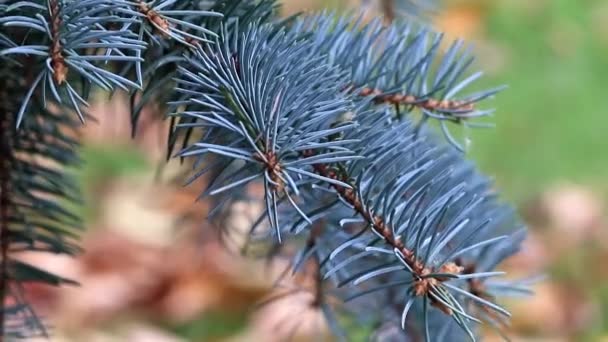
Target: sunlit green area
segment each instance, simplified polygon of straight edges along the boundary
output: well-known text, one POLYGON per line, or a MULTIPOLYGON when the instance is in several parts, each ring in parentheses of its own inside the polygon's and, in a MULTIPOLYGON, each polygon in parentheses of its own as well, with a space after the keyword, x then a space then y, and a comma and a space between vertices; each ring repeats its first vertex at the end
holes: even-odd
MULTIPOLYGON (((511 88, 498 95, 493 105, 498 109, 495 118, 496 128, 474 134, 473 156, 480 161, 483 169, 496 175, 501 186, 508 195, 518 199, 523 199, 556 182, 569 181, 593 185, 607 190, 608 166, 607 150, 608 104, 606 93, 606 81, 608 77, 608 4, 603 1, 579 1, 573 0, 541 1, 537 4, 506 0, 493 3, 483 21, 486 28, 488 42, 496 47, 504 64, 486 78, 486 84, 508 84, 511 88)), ((491 64, 493 56, 480 55, 481 64, 491 64)))

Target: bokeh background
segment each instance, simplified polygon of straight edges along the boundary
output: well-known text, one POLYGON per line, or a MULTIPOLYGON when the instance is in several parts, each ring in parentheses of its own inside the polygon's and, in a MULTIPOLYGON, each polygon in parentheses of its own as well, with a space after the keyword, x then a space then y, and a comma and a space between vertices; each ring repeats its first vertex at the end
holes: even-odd
MULTIPOLYGON (((486 73, 478 88, 506 84, 510 87, 485 105, 497 108, 494 129, 471 131, 470 157, 478 162, 483 171, 494 177, 506 200, 514 202, 532 230, 522 253, 506 263, 505 269, 517 273, 547 273, 547 279, 536 286, 537 296, 507 304, 514 316, 511 335, 515 341, 608 341, 608 166, 608 0, 444 0, 438 11, 428 19, 450 39, 465 38, 474 48, 478 57, 475 65, 486 73)), ((177 163, 162 166, 166 131, 161 122, 144 122, 135 141, 131 140, 125 99, 119 96, 92 108, 100 123, 89 123, 84 130, 85 143, 82 150, 85 165, 77 172, 86 193, 87 204, 78 209, 88 221, 82 244, 86 252, 78 259, 25 255, 46 268, 79 280, 82 286, 56 289, 30 287, 27 293, 40 312, 53 318, 52 341, 281 341, 293 319, 301 323, 294 339, 319 341, 327 338, 318 314, 299 314, 299 299, 278 302, 271 309, 254 305, 271 291, 271 275, 284 265, 242 259, 222 244, 214 230, 204 219, 207 208, 204 201, 194 204, 200 186, 183 188, 170 181, 181 171, 177 163)), ((342 12, 359 5, 359 0, 287 0, 283 10, 285 14, 328 7, 342 12)), ((232 208, 233 213, 224 224, 244 228, 259 209, 243 203, 232 208)), ((365 335, 366 327, 360 327, 355 339, 365 335)))

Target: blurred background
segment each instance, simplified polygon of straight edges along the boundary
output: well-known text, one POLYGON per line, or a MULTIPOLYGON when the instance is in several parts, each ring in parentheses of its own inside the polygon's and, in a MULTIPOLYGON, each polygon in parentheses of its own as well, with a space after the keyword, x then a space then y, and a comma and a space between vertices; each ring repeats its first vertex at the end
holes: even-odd
MULTIPOLYGON (((608 341, 608 255, 608 123, 608 0, 444 0, 439 11, 428 19, 450 39, 464 38, 473 45, 478 57, 476 67, 487 73, 477 88, 507 84, 509 88, 484 105, 497 108, 494 129, 471 131, 470 157, 477 161, 484 172, 494 177, 506 200, 514 202, 532 230, 521 254, 508 261, 504 268, 517 273, 547 273, 548 279, 536 286, 537 296, 507 304, 514 317, 511 335, 514 341, 608 341)), ((285 323, 296 318, 302 325, 295 334, 295 340, 325 340, 325 328, 317 315, 299 315, 298 300, 278 301, 271 307, 255 308, 255 304, 272 290, 271 274, 285 266, 243 259, 223 245, 212 227, 203 221, 207 210, 204 201, 195 203, 200 185, 183 188, 168 181, 181 171, 177 162, 159 168, 164 157, 166 128, 155 120, 143 124, 134 144, 130 137, 130 126, 124 98, 117 97, 92 108, 100 123, 89 123, 84 130, 85 142, 82 152, 86 167, 78 172, 88 203, 79 209, 89 222, 82 243, 86 252, 78 259, 25 255, 37 264, 79 281, 82 286, 57 289, 31 287, 27 292, 41 314, 52 317, 52 341, 282 341, 285 323)), ((283 10, 285 15, 299 11, 326 8, 344 10, 360 5, 360 0, 286 0, 283 10)), ((233 206, 228 225, 245 228, 258 210, 245 204, 233 206)))

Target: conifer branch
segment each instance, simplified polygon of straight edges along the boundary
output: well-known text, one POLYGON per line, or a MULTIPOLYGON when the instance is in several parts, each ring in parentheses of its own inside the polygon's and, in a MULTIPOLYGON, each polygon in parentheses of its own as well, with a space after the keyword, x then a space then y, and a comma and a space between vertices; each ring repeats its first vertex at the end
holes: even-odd
MULTIPOLYGON (((26 69, 24 74, 16 73, 21 63, 31 65, 31 58, 24 57, 13 60, 0 56, 0 111, 0 218, 0 244, 1 248, 0 277, 2 337, 10 340, 41 335, 46 337, 46 327, 23 297, 23 283, 33 282, 55 286, 75 283, 13 258, 13 253, 23 251, 76 255, 80 250, 75 241, 80 219, 63 206, 68 203, 75 204, 80 200, 75 181, 65 174, 65 168, 77 163, 73 128, 76 124, 60 104, 51 110, 42 105, 39 92, 32 86, 36 79, 36 70, 26 69), (26 111, 20 112, 22 96, 29 91, 34 99, 26 111), (25 113, 29 114, 18 130, 16 121, 25 113)), ((15 47, 10 40, 7 48, 15 47)))
POLYGON ((137 5, 139 10, 154 27, 166 38, 170 37, 169 31, 170 25, 167 19, 163 17, 156 11, 152 8, 143 0, 137 0, 137 5))
POLYGON ((365 97, 372 97, 374 102, 395 105, 404 105, 418 108, 422 110, 447 113, 458 112, 462 118, 462 114, 466 114, 475 111, 475 106, 473 102, 461 100, 442 100, 431 98, 418 98, 414 95, 402 94, 385 94, 381 89, 362 88, 357 95, 365 97))
MULTIPOLYGON (((180 151, 179 157, 197 157, 196 165, 204 162, 209 154, 219 158, 224 171, 212 180, 204 195, 223 194, 229 201, 232 192, 253 181, 262 181, 265 187, 266 217, 280 243, 285 233, 296 235, 315 227, 315 222, 326 219, 339 205, 311 208, 317 197, 308 195, 309 188, 331 187, 344 205, 355 212, 367 229, 339 244, 332 244, 319 264, 324 279, 335 277, 339 287, 348 284, 374 283, 363 294, 394 287, 407 289, 407 301, 402 313, 403 327, 416 298, 426 307, 434 306, 454 320, 470 337, 475 336, 468 323, 481 321, 468 314, 458 298, 466 296, 503 315, 509 315, 503 308, 462 288, 473 279, 491 278, 503 274, 492 270, 466 274, 454 260, 459 256, 485 248, 502 259, 492 248, 508 239, 507 235, 484 235, 507 223, 500 220, 490 221, 506 209, 493 201, 488 182, 471 169, 469 164, 434 140, 431 133, 411 125, 411 119, 406 117, 397 122, 387 106, 399 104, 462 118, 471 115, 483 115, 472 105, 495 91, 486 91, 465 101, 446 100, 480 75, 475 74, 458 83, 457 79, 469 63, 455 57, 460 44, 455 44, 441 61, 431 92, 424 85, 438 40, 429 49, 424 42, 427 32, 415 35, 410 45, 394 42, 393 31, 372 25, 346 31, 348 22, 323 17, 310 26, 304 20, 286 29, 250 26, 243 34, 223 32, 216 44, 186 57, 186 66, 179 66, 178 91, 185 99, 173 103, 178 118, 192 120, 181 128, 200 129, 202 139, 180 151), (389 38, 389 47, 376 59, 366 60, 356 49, 380 43, 367 34, 389 38), (410 75, 380 82, 374 78, 387 74, 407 56, 411 56, 410 75), (395 90, 384 92, 374 90, 391 82, 420 95, 401 95, 395 90), (352 43, 354 49, 336 50, 336 41, 352 43), (448 85, 438 101, 431 96, 444 86, 448 85), (289 221, 291 228, 282 227, 278 219, 289 221), (368 268, 360 261, 364 256, 372 266, 368 268), (297 213, 297 219, 288 215, 288 208, 297 213), (416 88, 409 85, 420 81, 422 85, 416 88), (300 35, 310 29, 313 36, 300 35), (403 281, 405 274, 412 280, 403 281), (354 84, 345 90, 344 84, 354 84)), ((194 175, 193 179, 212 169, 206 168, 194 175)), ((295 262, 294 270, 304 262, 305 258, 295 262)), ((423 331, 429 334, 427 319, 423 331)), ((264 221, 261 217, 251 231, 264 221)), ((507 247, 518 242, 508 240, 507 247)))
POLYGON ((459 150, 464 151, 462 145, 452 135, 445 121, 469 127, 486 127, 485 123, 471 120, 490 116, 494 110, 477 109, 477 103, 492 97, 505 87, 498 87, 463 96, 458 94, 482 76, 482 72, 469 72, 473 59, 469 48, 464 48, 464 44, 461 40, 454 41, 445 52, 439 52, 443 35, 431 31, 423 25, 409 24, 398 21, 386 27, 379 19, 363 24, 361 19, 354 19, 325 13, 320 15, 303 18, 296 22, 294 30, 305 35, 313 35, 311 39, 320 54, 327 54, 330 62, 341 66, 349 72, 349 82, 344 89, 364 97, 372 97, 377 104, 394 104, 397 117, 418 109, 424 117, 419 122, 420 127, 430 119, 439 120, 444 134, 448 141, 459 150))
MULTIPOLYGON (((0 293, 19 299, 18 289, 24 280, 56 285, 72 282, 10 258, 12 251, 54 252, 73 255, 80 250, 73 240, 81 220, 60 204, 79 201, 76 185, 62 170, 78 162, 75 137, 69 132, 78 124, 68 111, 75 111, 84 120, 92 86, 110 92, 120 89, 131 92, 131 115, 133 134, 142 109, 150 103, 168 107, 172 113, 168 152, 180 158, 192 158, 194 173, 187 183, 209 174, 208 185, 200 197, 215 196, 210 218, 238 198, 244 187, 254 182, 263 184, 265 211, 249 231, 252 238, 259 226, 270 226, 260 236, 272 244, 296 241, 301 248, 292 262, 294 274, 306 265, 313 269, 312 308, 323 312, 335 335, 341 335, 334 311, 347 310, 363 317, 358 300, 392 308, 399 304, 401 327, 412 327, 428 340, 448 336, 476 338, 472 324, 484 321, 499 327, 510 314, 495 302, 499 296, 525 292, 524 284, 494 280, 503 273, 494 271, 499 263, 518 249, 525 234, 512 210, 497 200, 490 181, 422 124, 431 119, 438 119, 447 141, 459 147, 445 124, 480 125, 471 119, 488 116, 492 111, 480 109, 478 103, 500 91, 499 87, 464 96, 459 94, 483 74, 468 71, 473 58, 460 40, 441 52, 442 35, 415 24, 408 25, 396 20, 404 6, 422 4, 417 0, 390 1, 389 26, 379 20, 369 23, 332 13, 278 20, 276 0, 216 0, 209 2, 162 0, 90 0, 0 1, 0 152, 10 157, 0 161, 0 293), (344 306, 329 301, 334 292, 346 302, 344 306), (409 113, 421 112, 421 121, 409 113), (468 302, 477 310, 468 314, 468 302), (433 306, 444 314, 428 312, 433 306), (174 154, 177 143, 183 148, 174 154)), ((10 337, 31 334, 27 320, 38 321, 26 302, 15 326, 0 326, 10 337)))
MULTIPOLYGON (((418 252, 413 250, 408 249, 400 238, 394 235, 395 229, 387 225, 387 220, 375 213, 373 209, 367 207, 356 190, 356 186, 348 181, 353 178, 343 174, 340 175, 325 164, 314 164, 313 167, 318 174, 324 177, 334 179, 351 186, 347 188, 337 184, 331 184, 341 198, 353 207, 355 211, 365 219, 367 225, 376 235, 381 236, 385 243, 389 245, 408 267, 415 279, 412 289, 415 296, 422 297, 429 297, 431 303, 445 313, 449 315, 453 313, 451 309, 431 296, 432 288, 439 285, 440 283, 457 277, 465 269, 454 262, 450 262, 442 265, 439 269, 435 270, 424 263, 424 261, 417 257, 418 252), (442 276, 436 277, 431 274, 441 274, 442 276)), ((315 154, 311 151, 304 151, 304 157, 310 157, 315 154)), ((477 279, 470 279, 469 282, 475 281, 477 279)))
MULTIPOLYGON (((355 190, 357 187, 349 182, 350 177, 347 175, 338 176, 336 172, 332 170, 325 164, 314 164, 313 167, 318 174, 328 178, 335 179, 350 186, 347 188, 337 184, 332 184, 332 186, 345 201, 354 207, 356 212, 364 218, 369 226, 374 233, 382 237, 391 248, 397 250, 403 257, 405 262, 413 271, 416 276, 421 277, 432 272, 418 259, 415 252, 408 249, 400 239, 394 236, 394 228, 387 226, 386 221, 379 215, 375 214, 373 210, 365 206, 362 200, 355 190)), ((312 151, 305 151, 303 156, 310 157, 314 155, 312 151)), ((445 267, 457 270, 461 268, 450 265, 445 267)), ((455 274, 461 273, 458 270, 455 274)))

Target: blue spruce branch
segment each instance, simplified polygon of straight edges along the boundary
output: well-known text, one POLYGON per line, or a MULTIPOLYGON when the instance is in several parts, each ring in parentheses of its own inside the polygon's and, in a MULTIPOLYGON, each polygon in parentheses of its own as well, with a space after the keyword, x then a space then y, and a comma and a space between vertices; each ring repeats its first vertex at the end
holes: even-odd
POLYGON ((461 92, 483 75, 469 70, 474 59, 460 40, 441 52, 442 35, 419 24, 404 24, 393 12, 390 24, 328 13, 279 20, 276 16, 278 4, 273 0, 220 0, 209 2, 161 0, 54 0, 24 1, 0 0, 0 112, 2 161, 0 165, 0 242, 1 246, 0 293, 16 302, 3 310, 4 336, 17 337, 44 331, 44 326, 22 299, 20 283, 35 281, 56 285, 72 282, 12 259, 10 253, 23 250, 72 254, 80 252, 74 240, 81 221, 59 203, 79 201, 78 189, 62 169, 77 164, 77 139, 69 132, 79 124, 72 111, 84 122, 89 96, 92 90, 130 92, 133 135, 143 107, 160 103, 162 114, 171 110, 168 152, 192 162, 194 173, 187 183, 204 176, 210 177, 201 197, 212 196, 215 206, 211 218, 237 199, 243 188, 255 182, 263 184, 265 212, 250 228, 250 238, 270 245, 273 256, 289 241, 300 246, 283 278, 294 273, 313 279, 311 307, 322 312, 335 335, 348 339, 337 319, 344 313, 363 319, 401 326, 405 333, 431 340, 477 338, 476 323, 485 322, 502 332, 510 314, 496 302, 500 296, 526 294, 527 281, 513 282, 496 279, 504 273, 495 270, 501 261, 517 252, 526 232, 510 207, 501 203, 491 185, 455 148, 464 150, 446 124, 476 127, 486 125, 476 120, 493 112, 479 107, 479 102, 495 95, 502 87, 462 96, 461 92), (449 145, 424 124, 430 120, 437 120, 449 145))
MULTIPOLYGON (((280 243, 284 234, 296 236, 337 208, 330 206, 316 212, 308 209, 317 197, 308 198, 305 193, 315 188, 332 187, 339 199, 334 205, 344 205, 359 215, 369 232, 334 248, 320 264, 328 278, 338 274, 338 288, 350 284, 357 286, 377 279, 381 284, 364 291, 386 290, 392 284, 405 290, 406 302, 401 314, 401 325, 405 327, 409 312, 418 305, 423 307, 422 314, 427 318, 430 307, 436 307, 474 339, 471 323, 481 322, 464 308, 465 302, 474 301, 484 309, 508 317, 507 311, 490 300, 479 284, 504 273, 493 271, 494 265, 486 270, 464 273, 458 257, 484 249, 500 256, 493 248, 507 240, 509 248, 516 250, 520 239, 510 239, 511 227, 501 235, 493 235, 504 227, 514 223, 507 208, 495 202, 487 181, 476 174, 469 163, 434 139, 427 129, 415 127, 407 117, 395 117, 384 101, 362 98, 343 85, 352 84, 356 74, 340 71, 340 58, 319 54, 324 43, 302 34, 301 26, 276 31, 270 26, 253 25, 243 34, 223 34, 210 50, 199 49, 180 70, 178 91, 190 98, 174 103, 180 118, 197 118, 196 122, 182 126, 189 129, 196 128, 204 132, 202 140, 187 147, 178 155, 197 158, 196 165, 203 165, 212 155, 221 160, 223 170, 235 164, 234 171, 224 172, 210 182, 206 195, 224 194, 229 201, 233 192, 253 181, 261 180, 265 185, 266 217, 280 243), (284 202, 297 213, 292 230, 279 222, 285 211, 284 202), (375 264, 368 268, 353 262, 361 257, 376 260, 375 264), (337 254, 354 249, 356 253, 337 263, 337 254), (392 282, 385 282, 401 273, 406 278, 392 282), (322 62, 328 58, 338 64, 322 62)), ((438 85, 448 74, 454 88, 462 88, 463 84, 454 81, 462 72, 462 63, 449 51, 434 81, 438 85)), ((427 75, 429 55, 424 43, 402 53, 419 55, 422 62, 414 63, 411 73, 419 79, 427 75)), ((420 104, 434 110, 448 110, 449 105, 470 106, 450 100, 438 104, 428 98, 420 104)), ((362 75, 373 78, 378 61, 362 65, 370 69, 348 66, 362 75)), ((429 320, 424 320, 423 334, 430 338, 429 320)), ((210 168, 203 168, 195 177, 207 172, 210 168)), ((304 258, 293 264, 302 266, 304 258)), ((336 22, 331 17, 322 22, 336 22)), ((316 258, 315 253, 309 253, 308 258, 316 258)), ((343 34, 356 36, 358 31, 343 34)))

